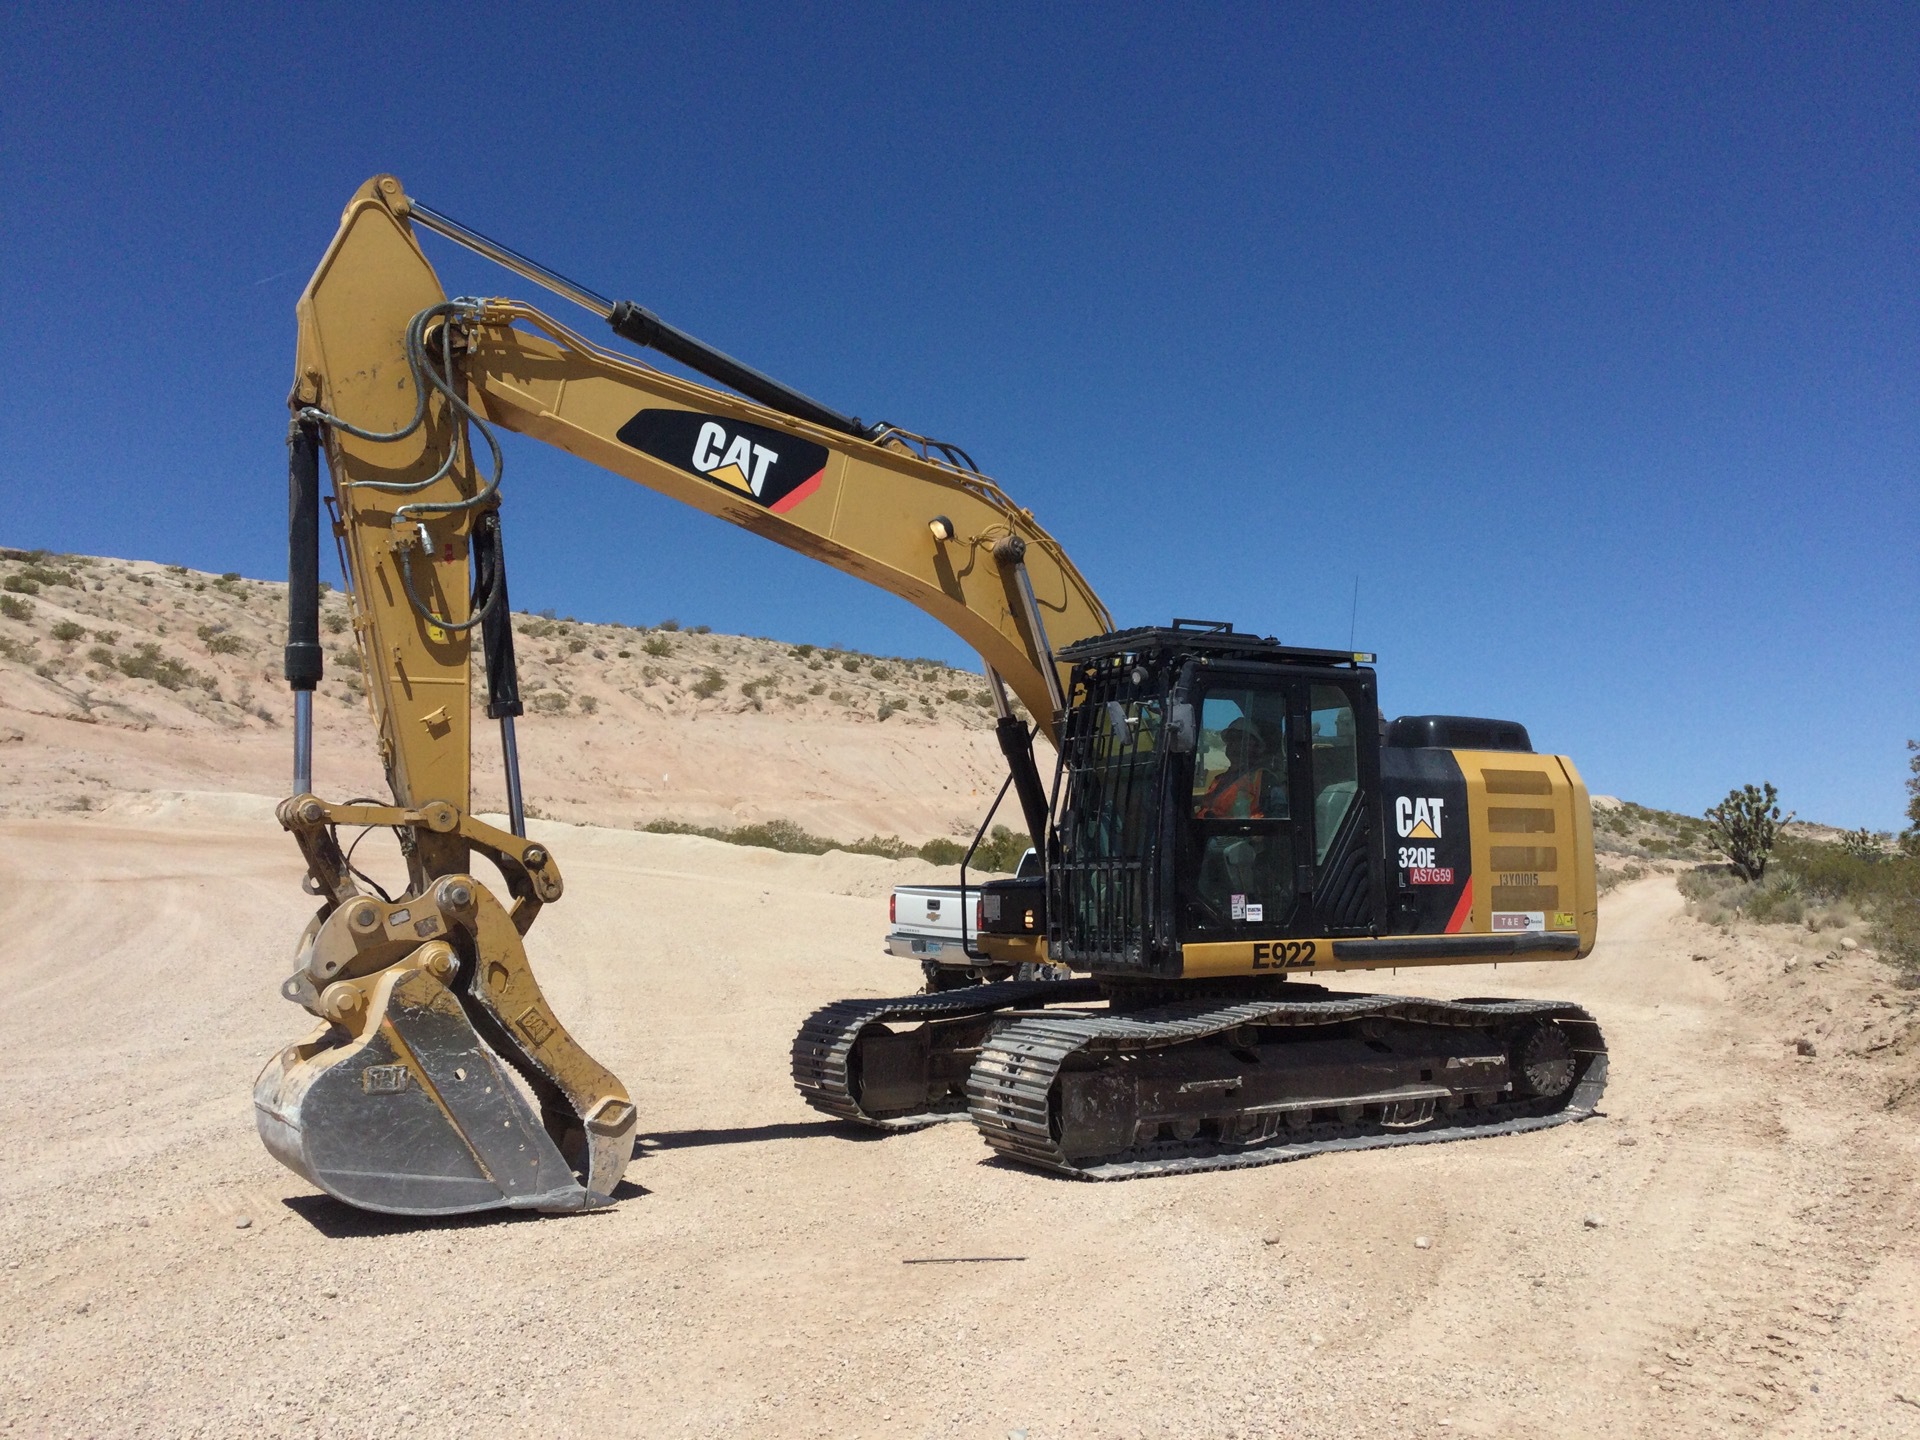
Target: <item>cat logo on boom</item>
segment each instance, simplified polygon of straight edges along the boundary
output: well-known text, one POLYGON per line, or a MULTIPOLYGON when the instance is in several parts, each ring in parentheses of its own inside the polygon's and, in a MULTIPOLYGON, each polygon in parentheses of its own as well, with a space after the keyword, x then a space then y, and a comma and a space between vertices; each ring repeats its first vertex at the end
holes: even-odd
POLYGON ((1445 802, 1443 798, 1400 796, 1395 801, 1396 828, 1399 836, 1406 839, 1439 839, 1442 834, 1442 815, 1445 802))
POLYGON ((752 500, 777 513, 786 513, 814 493, 821 483, 829 451, 821 445, 772 428, 734 420, 726 416, 665 409, 641 410, 616 433, 621 443, 752 500))

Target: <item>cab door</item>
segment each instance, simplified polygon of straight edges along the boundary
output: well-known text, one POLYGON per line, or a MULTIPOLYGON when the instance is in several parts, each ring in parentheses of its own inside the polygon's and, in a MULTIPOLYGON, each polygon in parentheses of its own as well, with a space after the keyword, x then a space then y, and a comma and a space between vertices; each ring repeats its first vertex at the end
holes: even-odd
POLYGON ((1301 798, 1295 886, 1301 898, 1296 933, 1329 936, 1379 933, 1384 899, 1378 711, 1372 674, 1365 671, 1330 671, 1302 677, 1292 683, 1295 789, 1301 798))
POLYGON ((1211 667, 1192 693, 1196 735, 1190 773, 1167 793, 1175 812, 1175 882, 1181 942, 1200 942, 1277 937, 1295 933, 1300 904, 1299 865, 1301 853, 1294 736, 1298 706, 1295 686, 1269 668, 1217 666, 1211 667))

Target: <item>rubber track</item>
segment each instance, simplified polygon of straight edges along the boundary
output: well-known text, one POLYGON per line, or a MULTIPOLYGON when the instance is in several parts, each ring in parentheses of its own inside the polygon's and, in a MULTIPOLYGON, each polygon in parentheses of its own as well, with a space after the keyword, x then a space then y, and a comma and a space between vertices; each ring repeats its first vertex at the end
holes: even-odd
POLYGON ((792 1074, 795 1087, 810 1106, 829 1115, 882 1129, 907 1130, 966 1117, 966 1103, 956 1098, 951 1104, 911 1115, 882 1118, 866 1114, 850 1091, 846 1064, 855 1042, 866 1025, 896 1021, 920 1023, 1054 1003, 1078 1003, 1102 998, 1098 982, 1085 980, 1013 982, 971 986, 952 991, 892 999, 840 1001, 817 1010, 804 1022, 792 1046, 792 1074))
POLYGON ((985 1044, 965 1086, 971 1115, 986 1142, 1003 1158, 1073 1178, 1111 1180, 1269 1165, 1324 1153, 1522 1133, 1592 1116, 1605 1086, 1607 1059, 1597 1025, 1584 1009, 1564 1002, 1479 1000, 1441 1001, 1388 996, 1356 995, 1297 1002, 1259 1001, 1215 1008, 1179 1003, 1135 1014, 1023 1019, 996 1032, 985 1044), (1304 1139, 1290 1137, 1233 1145, 1217 1141, 1157 1142, 1106 1160, 1074 1161, 1060 1150, 1051 1131, 1052 1084, 1071 1055, 1084 1052, 1125 1052, 1197 1041, 1242 1025, 1323 1025, 1374 1017, 1428 1024, 1470 1026, 1536 1017, 1568 1025, 1577 1055, 1585 1051, 1588 1062, 1566 1097, 1520 1101, 1473 1111, 1487 1120, 1412 1131, 1368 1130, 1359 1126, 1319 1125, 1304 1139))

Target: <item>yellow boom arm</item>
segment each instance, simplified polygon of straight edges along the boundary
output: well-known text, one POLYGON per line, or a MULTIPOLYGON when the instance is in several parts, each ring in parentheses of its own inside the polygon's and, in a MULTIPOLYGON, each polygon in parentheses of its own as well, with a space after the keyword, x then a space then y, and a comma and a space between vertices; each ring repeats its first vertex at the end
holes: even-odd
MULTIPOLYGON (((1051 658, 1055 648, 1111 628, 1109 613, 1056 542, 990 479, 917 451, 903 431, 863 440, 666 373, 596 346, 529 305, 490 300, 447 315, 457 331, 455 365, 473 408, 501 427, 531 436, 902 596, 953 630, 1008 684, 1052 741, 1064 672, 1051 658)), ((406 425, 420 399, 405 345, 412 321, 447 299, 409 224, 411 204, 391 176, 363 185, 299 305, 299 368, 294 405, 328 415, 327 450, 359 615, 370 692, 399 803, 444 799, 466 809, 468 633, 433 624, 408 600, 407 585, 434 615, 466 620, 468 535, 484 504, 465 509, 484 488, 471 452, 442 467, 460 424, 449 408, 429 403, 423 424, 403 441, 368 441, 346 429, 387 435, 406 425)))
MULTIPOLYGON (((920 436, 845 420, 625 305, 613 320, 707 355, 726 382, 786 404, 763 404, 670 375, 592 344, 535 308, 514 301, 449 301, 414 235, 415 220, 469 242, 479 239, 410 201, 395 178, 378 176, 359 189, 301 301, 292 437, 295 508, 288 674, 301 701, 295 789, 279 816, 307 854, 310 887, 324 898, 282 992, 325 1022, 270 1063, 255 1086, 258 1127, 271 1152, 334 1195, 366 1208, 424 1215, 504 1206, 567 1210, 605 1202, 631 1154, 635 1113, 622 1086, 571 1039, 533 983, 520 937, 563 885, 547 849, 471 816, 471 644, 475 631, 504 624, 497 521, 500 456, 490 426, 521 432, 884 588, 939 619, 981 654, 1003 707, 1002 746, 1027 734, 1005 718, 1003 679, 1054 741, 1064 702, 1055 648, 1112 628, 1107 611, 1053 539, 993 483, 920 436), (321 668, 312 608, 300 619, 299 592, 314 594, 312 519, 320 449, 328 458, 356 637, 394 804, 331 803, 310 792, 310 692, 321 668), (334 837, 340 824, 393 827, 409 863, 409 890, 396 899, 366 894, 334 837), (507 878, 506 905, 467 871, 477 850, 507 878)), ((1027 755, 1023 805, 1042 804, 1027 755)), ((607 313, 615 308, 576 288, 557 287, 607 313)))

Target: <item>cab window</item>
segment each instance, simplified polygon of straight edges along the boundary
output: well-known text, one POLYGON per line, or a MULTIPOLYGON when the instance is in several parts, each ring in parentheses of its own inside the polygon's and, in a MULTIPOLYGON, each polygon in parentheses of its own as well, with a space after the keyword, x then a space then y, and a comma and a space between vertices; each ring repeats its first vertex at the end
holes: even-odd
POLYGON ((1287 695, 1284 687, 1246 687, 1214 689, 1201 700, 1189 802, 1188 836, 1184 851, 1187 932, 1193 936, 1242 934, 1286 923, 1296 898, 1292 802, 1288 781, 1287 695))
POLYGON ((1285 698, 1280 691, 1244 689, 1216 692, 1207 696, 1202 704, 1191 800, 1194 819, 1289 819, 1285 698))
POLYGON ((1358 789, 1358 738, 1354 707, 1344 688, 1317 684, 1311 688, 1310 712, 1312 813, 1316 864, 1323 863, 1339 829, 1356 800, 1358 789))

